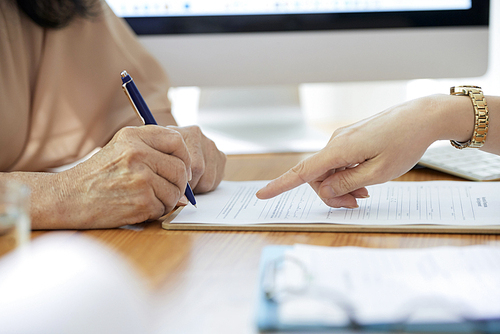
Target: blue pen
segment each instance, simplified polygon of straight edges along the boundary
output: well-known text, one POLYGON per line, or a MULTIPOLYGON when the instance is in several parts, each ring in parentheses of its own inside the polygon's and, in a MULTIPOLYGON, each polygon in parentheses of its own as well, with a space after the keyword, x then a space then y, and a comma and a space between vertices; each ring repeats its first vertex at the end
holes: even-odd
MULTIPOLYGON (((122 86, 132 105, 137 114, 142 120, 143 124, 148 125, 148 124, 157 125, 157 123, 154 118, 150 110, 141 95, 131 76, 125 71, 121 72, 122 86)), ((185 194, 190 203, 196 207, 196 201, 193 192, 188 182, 185 190, 185 194)))

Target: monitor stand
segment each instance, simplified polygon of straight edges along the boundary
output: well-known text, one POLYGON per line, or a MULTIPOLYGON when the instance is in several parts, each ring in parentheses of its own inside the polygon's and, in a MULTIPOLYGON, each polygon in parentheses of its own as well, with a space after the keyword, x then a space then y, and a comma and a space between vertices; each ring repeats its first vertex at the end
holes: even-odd
POLYGON ((214 141, 220 150, 228 154, 278 153, 285 152, 315 152, 324 147, 328 141, 330 135, 310 126, 301 108, 299 98, 299 90, 297 86, 278 86, 245 88, 202 88, 200 92, 198 115, 198 124, 206 135, 214 141))

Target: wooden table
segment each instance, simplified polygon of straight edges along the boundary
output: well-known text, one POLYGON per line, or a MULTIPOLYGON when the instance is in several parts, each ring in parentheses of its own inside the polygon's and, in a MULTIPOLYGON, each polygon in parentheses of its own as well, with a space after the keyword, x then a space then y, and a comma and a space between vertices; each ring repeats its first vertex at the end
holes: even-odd
MULTIPOLYGON (((258 267, 261 251, 264 246, 274 244, 293 244, 298 243, 328 246, 355 246, 381 248, 411 248, 449 245, 458 246, 481 244, 500 246, 500 235, 422 234, 346 233, 246 232, 167 231, 162 229, 160 222, 142 223, 143 231, 120 229, 81 231, 74 232, 95 238, 122 254, 143 277, 163 304, 156 317, 160 320, 165 333, 255 333, 255 301, 258 276, 258 267)), ((225 179, 237 181, 244 180, 273 179, 307 156, 303 154, 267 154, 263 155, 229 156, 225 179)), ((402 181, 461 180, 455 177, 426 169, 411 171, 396 180, 402 181)), ((48 233, 62 232, 33 232, 33 237, 48 233)))

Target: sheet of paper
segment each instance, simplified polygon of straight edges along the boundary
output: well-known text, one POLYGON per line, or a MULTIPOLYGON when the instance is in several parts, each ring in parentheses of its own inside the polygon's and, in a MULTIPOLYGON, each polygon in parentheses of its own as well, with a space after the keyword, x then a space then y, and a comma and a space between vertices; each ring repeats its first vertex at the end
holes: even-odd
POLYGON ((495 182, 485 183, 454 181, 404 182, 392 182, 368 187, 370 198, 358 200, 359 209, 336 209, 326 206, 312 189, 306 184, 268 200, 259 200, 254 194, 270 181, 251 181, 235 182, 223 181, 215 191, 202 195, 197 195, 197 208, 186 206, 171 223, 178 224, 189 223, 239 225, 248 224, 287 223, 318 223, 376 225, 430 224, 471 226, 500 224, 500 184, 495 182))
POLYGON ((311 322, 315 323, 345 325, 347 312, 361 323, 425 322, 462 321, 466 318, 475 319, 500 318, 500 286, 497 282, 500 275, 500 247, 485 246, 445 247, 418 249, 376 249, 352 247, 326 247, 302 245, 297 245, 287 252, 276 275, 275 293, 281 301, 278 313, 281 321, 287 323, 311 322))

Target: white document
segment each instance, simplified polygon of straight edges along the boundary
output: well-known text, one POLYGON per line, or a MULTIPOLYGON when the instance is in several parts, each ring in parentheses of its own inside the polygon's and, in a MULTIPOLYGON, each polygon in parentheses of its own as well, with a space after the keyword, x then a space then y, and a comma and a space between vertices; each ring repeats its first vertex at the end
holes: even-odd
POLYGON ((420 249, 376 249, 352 247, 326 247, 302 245, 296 245, 286 252, 275 275, 274 293, 279 302, 279 318, 282 323, 316 323, 334 325, 346 325, 348 314, 362 324, 384 323, 429 322, 462 322, 466 319, 489 319, 500 318, 500 248, 488 246, 444 247, 420 249))
POLYGON ((324 204, 310 186, 305 184, 269 200, 259 200, 255 195, 260 188, 266 185, 269 181, 247 181, 237 182, 223 181, 215 191, 197 196, 197 208, 188 205, 173 219, 172 224, 193 223, 238 225, 276 223, 317 223, 375 225, 394 225, 427 224, 475 226, 500 225, 500 183, 492 182, 483 183, 456 181, 403 182, 392 182, 368 187, 370 198, 358 200, 359 208, 353 209, 341 209, 331 208, 324 204))

